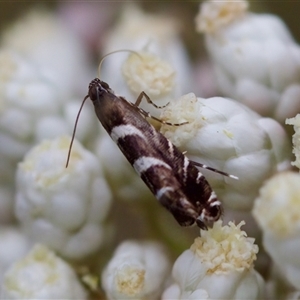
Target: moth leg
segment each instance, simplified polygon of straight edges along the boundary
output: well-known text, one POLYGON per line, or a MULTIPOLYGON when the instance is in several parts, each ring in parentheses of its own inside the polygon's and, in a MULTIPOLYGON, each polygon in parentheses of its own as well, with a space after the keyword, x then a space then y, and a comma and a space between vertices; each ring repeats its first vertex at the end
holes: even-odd
POLYGON ((157 121, 163 124, 171 126, 179 126, 184 125, 189 123, 187 122, 177 123, 173 123, 167 122, 158 118, 157 118, 153 116, 149 113, 145 111, 140 108, 139 107, 140 112, 146 117, 148 117, 157 121))
POLYGON ((239 178, 237 176, 233 175, 227 173, 216 169, 208 166, 204 164, 189 160, 190 163, 195 166, 198 167, 209 170, 222 175, 238 180, 239 178))
POLYGON ((136 101, 134 104, 131 103, 132 106, 139 110, 139 111, 144 117, 153 119, 163 124, 171 126, 179 126, 184 125, 189 123, 187 122, 177 123, 173 123, 167 122, 153 116, 148 112, 147 112, 141 108, 139 106, 144 96, 147 101, 147 102, 151 104, 155 107, 160 109, 166 107, 169 103, 163 106, 157 106, 150 98, 145 92, 141 92, 136 101))
POLYGON ((145 98, 148 103, 154 106, 154 107, 159 109, 164 108, 168 105, 169 105, 169 101, 166 105, 160 106, 156 105, 145 92, 142 91, 138 97, 135 103, 133 104, 138 107, 140 104, 143 98, 145 98))
POLYGON ((201 229, 203 230, 207 230, 208 229, 207 225, 205 225, 203 221, 198 218, 197 217, 196 222, 197 226, 201 229))

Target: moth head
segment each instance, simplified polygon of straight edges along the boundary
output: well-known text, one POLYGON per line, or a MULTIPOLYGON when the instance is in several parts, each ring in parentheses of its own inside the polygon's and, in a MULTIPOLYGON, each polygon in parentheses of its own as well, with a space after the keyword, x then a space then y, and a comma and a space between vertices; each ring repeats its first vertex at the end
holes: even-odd
POLYGON ((97 100, 104 94, 111 92, 111 90, 109 86, 106 82, 102 81, 98 78, 93 79, 89 85, 89 89, 88 94, 89 98, 93 101, 97 100))

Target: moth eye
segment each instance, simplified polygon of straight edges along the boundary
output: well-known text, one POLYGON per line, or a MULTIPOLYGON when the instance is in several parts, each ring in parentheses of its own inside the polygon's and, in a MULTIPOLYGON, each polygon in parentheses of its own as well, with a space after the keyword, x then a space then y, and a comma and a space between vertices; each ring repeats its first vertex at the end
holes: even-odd
POLYGON ((111 88, 109 86, 106 82, 102 81, 101 81, 101 84, 103 88, 107 90, 111 88))
POLYGON ((88 93, 91 100, 94 101, 99 100, 99 99, 103 94, 104 93, 108 93, 110 89, 108 84, 107 83, 102 81, 98 78, 96 78, 90 83, 89 88, 89 93, 88 93))
POLYGON ((89 96, 92 101, 98 100, 105 90, 104 89, 103 90, 101 86, 97 85, 92 85, 89 90, 89 96))

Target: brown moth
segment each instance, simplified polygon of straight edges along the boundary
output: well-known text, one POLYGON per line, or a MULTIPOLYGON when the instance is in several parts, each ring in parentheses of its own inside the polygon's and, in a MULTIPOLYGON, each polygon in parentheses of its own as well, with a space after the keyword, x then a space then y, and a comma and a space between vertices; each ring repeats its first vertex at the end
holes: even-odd
MULTIPOLYGON (((93 103, 97 117, 105 129, 144 182, 162 205, 173 214, 174 217, 181 226, 189 226, 196 223, 201 229, 207 229, 207 226, 218 220, 222 214, 222 206, 215 193, 203 175, 196 167, 205 168, 229 177, 237 179, 235 176, 219 171, 196 162, 191 161, 175 146, 163 135, 156 130, 145 118, 150 117, 156 120, 169 125, 178 126, 186 123, 172 124, 160 120, 151 116, 138 106, 144 97, 150 103, 157 107, 143 91, 135 103, 128 102, 125 98, 117 96, 110 88, 107 83, 96 78, 89 85, 88 95, 85 97, 79 112, 81 111, 83 104, 87 98, 91 99, 93 103)), ((73 138, 72 140, 68 156, 69 160, 73 138)), ((76 126, 75 124, 73 136, 74 137, 76 126)), ((76 120, 77 125, 79 113, 76 120)))

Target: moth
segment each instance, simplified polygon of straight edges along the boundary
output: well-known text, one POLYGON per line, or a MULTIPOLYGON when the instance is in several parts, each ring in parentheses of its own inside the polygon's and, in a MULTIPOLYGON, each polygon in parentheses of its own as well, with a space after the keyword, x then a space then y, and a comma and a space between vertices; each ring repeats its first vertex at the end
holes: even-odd
MULTIPOLYGON (((143 91, 134 104, 128 101, 124 98, 116 95, 112 90, 107 83, 97 78, 89 83, 88 95, 84 98, 79 114, 86 99, 90 98, 93 103, 96 115, 103 126, 112 139, 118 146, 124 155, 144 182, 162 205, 171 212, 174 217, 181 226, 190 226, 196 223, 201 229, 207 229, 208 226, 219 219, 222 214, 222 206, 215 193, 203 175, 197 167, 205 168, 236 179, 236 177, 190 160, 174 145, 163 135, 154 128, 146 119, 150 114, 138 107, 143 98, 157 107, 143 91)), ((186 124, 171 124, 152 117, 154 119, 172 126, 178 126, 186 124)), ((69 149, 68 162, 69 160, 73 138, 69 149)), ((76 128, 75 124, 74 133, 76 128)), ((78 114, 76 124, 78 119, 78 114)))

